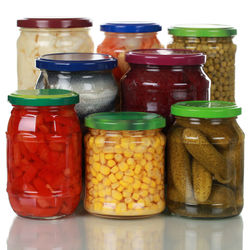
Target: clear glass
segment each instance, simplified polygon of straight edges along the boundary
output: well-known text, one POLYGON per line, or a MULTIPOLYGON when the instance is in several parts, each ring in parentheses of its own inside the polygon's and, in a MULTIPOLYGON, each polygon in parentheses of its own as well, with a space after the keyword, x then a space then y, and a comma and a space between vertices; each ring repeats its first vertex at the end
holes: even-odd
POLYGON ((105 36, 104 40, 97 48, 98 53, 108 54, 118 59, 118 67, 113 70, 116 80, 119 82, 122 76, 126 73, 129 68, 128 64, 125 60, 125 53, 132 50, 139 49, 145 49, 162 48, 163 47, 157 37, 157 32, 149 33, 119 33, 105 32, 105 36))
POLYGON ((168 133, 167 158, 168 175, 167 184, 167 204, 170 212, 177 215, 199 218, 219 218, 228 217, 240 214, 243 207, 243 181, 244 159, 244 134, 236 122, 236 118, 216 119, 206 119, 177 117, 175 123, 168 133))
POLYGON ((43 107, 14 106, 12 111, 8 126, 7 135, 7 160, 8 176, 7 189, 10 203, 13 209, 17 214, 25 217, 38 218, 56 218, 71 214, 74 212, 79 202, 82 189, 82 180, 81 161, 82 155, 81 144, 82 146, 79 120, 74 110, 74 104, 67 106, 43 107))
POLYGON ((26 28, 21 28, 20 30, 21 32, 17 42, 18 85, 18 89, 34 89, 36 83, 39 76, 40 72, 35 66, 35 59, 43 55, 51 53, 76 52, 94 52, 94 45, 92 40, 89 34, 89 28, 68 28, 64 29, 62 28, 58 29, 26 28))
POLYGON ((52 71, 42 70, 41 74, 38 80, 36 87, 38 89, 65 89, 77 92, 80 97, 80 103, 76 104, 75 108, 77 112, 79 118, 82 123, 84 122, 84 117, 89 114, 93 113, 114 111, 118 105, 118 88, 115 80, 112 74, 112 70, 98 71, 88 71, 70 72, 52 71))
POLYGON ((207 61, 204 66, 204 70, 208 76, 211 80, 211 100, 217 100, 235 102, 235 60, 236 46, 233 42, 233 37, 183 37, 173 36, 173 42, 167 46, 168 48, 179 49, 188 49, 200 51, 204 52, 207 56, 207 61))
POLYGON ((84 204, 85 208, 88 212, 98 216, 119 218, 126 219, 137 217, 145 217, 160 213, 165 209, 164 180, 165 137, 159 129, 142 131, 109 131, 103 130, 91 129, 84 139, 85 143, 85 171, 85 199, 84 204))

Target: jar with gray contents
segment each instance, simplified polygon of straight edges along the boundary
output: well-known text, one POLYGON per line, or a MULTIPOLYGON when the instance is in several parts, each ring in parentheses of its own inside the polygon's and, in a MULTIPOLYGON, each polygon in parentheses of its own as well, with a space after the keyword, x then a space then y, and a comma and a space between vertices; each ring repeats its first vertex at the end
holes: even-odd
POLYGON ((80 103, 76 105, 76 110, 81 122, 85 116, 92 113, 101 112, 113 111, 115 110, 118 94, 118 88, 115 80, 112 74, 112 70, 117 66, 117 60, 111 56, 102 54, 88 53, 58 53, 56 54, 51 54, 45 55, 36 60, 36 67, 41 70, 41 74, 36 85, 36 89, 63 89, 72 90, 78 93, 80 97, 80 103))

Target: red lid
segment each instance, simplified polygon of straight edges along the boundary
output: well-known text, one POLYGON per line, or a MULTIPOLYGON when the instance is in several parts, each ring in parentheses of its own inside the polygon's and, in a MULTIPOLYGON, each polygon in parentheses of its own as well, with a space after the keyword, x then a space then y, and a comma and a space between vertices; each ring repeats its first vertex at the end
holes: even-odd
POLYGON ((82 18, 25 18, 27 19, 23 19, 17 20, 17 25, 18 27, 27 28, 73 28, 90 27, 92 26, 92 22, 90 20, 82 18))
POLYGON ((134 50, 126 53, 126 61, 129 63, 139 64, 156 65, 176 66, 181 65, 201 65, 205 63, 206 59, 206 55, 200 52, 190 50, 170 49, 141 49, 139 50, 134 50))

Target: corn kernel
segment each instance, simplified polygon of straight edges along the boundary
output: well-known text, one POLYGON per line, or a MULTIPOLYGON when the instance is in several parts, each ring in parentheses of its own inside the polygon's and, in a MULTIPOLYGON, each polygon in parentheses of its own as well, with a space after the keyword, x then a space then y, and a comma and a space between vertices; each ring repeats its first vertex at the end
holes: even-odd
MULTIPOLYGON (((129 148, 130 150, 134 151, 136 147, 136 144, 134 143, 130 143, 129 148)), ((133 155, 129 156, 130 157, 133 155)))
POLYGON ((128 150, 125 150, 124 152, 124 156, 128 158, 132 156, 133 154, 134 153, 128 150))
POLYGON ((137 164, 135 168, 134 173, 137 175, 140 173, 142 168, 141 165, 137 164))
POLYGON ((120 154, 124 151, 123 150, 121 146, 119 145, 115 145, 114 149, 115 153, 120 154))
POLYGON ((113 183, 111 186, 112 189, 115 189, 119 187, 119 183, 113 183))
POLYGON ((102 210, 102 204, 99 202, 94 202, 94 210, 98 211, 102 210))
POLYGON ((111 181, 107 178, 106 177, 103 181, 103 184, 106 186, 110 186, 111 185, 111 181))
POLYGON ((141 184, 141 189, 148 189, 148 185, 144 183, 141 184))
POLYGON ((101 197, 105 197, 106 193, 105 195, 105 190, 100 190, 98 194, 100 198, 101 197))
POLYGON ((121 212, 125 212, 127 209, 127 207, 125 203, 118 203, 115 210, 117 213, 121 212))
POLYGON ((135 152, 134 157, 136 160, 141 160, 143 158, 143 154, 141 153, 136 153, 135 152))
POLYGON ((148 195, 148 191, 144 190, 140 192, 140 194, 142 197, 146 197, 148 195))
POLYGON ((117 180, 115 176, 113 175, 115 174, 110 174, 109 177, 108 177, 111 182, 112 183, 118 182, 117 181, 117 180))
POLYGON ((126 198, 131 197, 131 192, 129 192, 126 190, 124 190, 122 194, 124 195, 122 196, 126 198))
POLYGON ((119 201, 123 199, 121 198, 123 198, 121 193, 120 192, 116 190, 112 190, 112 196, 114 199, 119 201))
POLYGON ((150 182, 151 187, 155 188, 156 186, 155 180, 154 182, 152 179, 151 184, 150 182))
POLYGON ((110 160, 113 159, 114 155, 111 153, 107 153, 109 154, 105 154, 105 158, 106 160, 110 160))
POLYGON ((116 173, 120 170, 119 169, 117 166, 114 166, 111 170, 111 172, 115 174, 116 173))
POLYGON ((105 137, 101 136, 97 136, 95 139, 95 145, 98 147, 103 147, 105 143, 105 137))
POLYGON ((129 145, 129 138, 122 138, 121 141, 121 147, 125 149, 128 149, 129 145))
POLYGON ((110 168, 105 166, 102 166, 100 170, 100 172, 104 175, 109 175, 110 171, 110 168))
POLYGON ((110 167, 112 167, 116 165, 115 161, 113 160, 108 160, 107 165, 110 167))
POLYGON ((135 180, 134 184, 133 185, 134 190, 135 189, 139 189, 141 185, 141 182, 139 180, 135 180))
POLYGON ((105 190, 105 194, 108 196, 110 196, 112 191, 111 188, 106 188, 105 190))
POLYGON ((124 188, 125 186, 125 188, 129 186, 129 183, 122 180, 121 179, 120 183, 124 188))
POLYGON ((121 162, 123 158, 121 154, 115 154, 115 156, 114 157, 117 162, 121 162))
POLYGON ((100 155, 100 163, 104 165, 106 162, 105 158, 105 154, 101 152, 100 155))
POLYGON ((101 168, 101 164, 97 162, 94 162, 93 165, 94 170, 98 172, 100 169, 101 168))
POLYGON ((152 154, 148 153, 145 153, 145 157, 147 161, 152 161, 153 157, 152 154))
POLYGON ((126 171, 128 168, 128 166, 125 162, 121 162, 119 165, 119 169, 122 171, 126 171))
POLYGON ((118 180, 121 180, 123 176, 123 175, 122 171, 120 171, 116 173, 115 176, 118 180))
POLYGON ((152 154, 156 153, 155 152, 155 149, 153 147, 149 147, 147 151, 152 154))
POLYGON ((145 159, 142 159, 140 162, 141 167, 142 166, 145 166, 147 162, 145 159))
POLYGON ((99 173, 99 175, 98 173, 96 177, 98 181, 102 181, 104 177, 103 175, 99 173))
POLYGON ((145 168, 146 171, 148 171, 152 170, 153 166, 151 162, 147 162, 149 163, 146 163, 145 168))
POLYGON ((145 203, 143 199, 139 199, 138 201, 138 205, 142 206, 141 207, 141 208, 144 207, 145 203))
POLYGON ((132 198, 135 200, 139 200, 139 194, 137 193, 133 193, 132 198))
POLYGON ((134 203, 132 202, 131 201, 128 205, 128 209, 132 210, 134 207, 134 203))
POLYGON ((89 139, 88 144, 92 149, 94 142, 94 137, 92 135, 89 139))
POLYGON ((125 175, 130 176, 134 176, 134 173, 132 169, 128 169, 125 173, 125 175))
POLYGON ((123 179, 125 182, 132 184, 134 180, 133 177, 128 176, 124 176, 123 179))
POLYGON ((117 189, 117 191, 122 192, 124 189, 124 187, 120 185, 117 189))
POLYGON ((98 180, 96 178, 92 178, 92 183, 94 184, 98 184, 98 180))
POLYGON ((98 162, 100 158, 99 154, 93 154, 93 160, 96 162, 98 162))
POLYGON ((129 165, 134 165, 135 163, 134 159, 132 158, 128 158, 127 163, 129 165))
POLYGON ((142 178, 142 181, 147 184, 150 184, 151 183, 151 179, 145 176, 142 178))

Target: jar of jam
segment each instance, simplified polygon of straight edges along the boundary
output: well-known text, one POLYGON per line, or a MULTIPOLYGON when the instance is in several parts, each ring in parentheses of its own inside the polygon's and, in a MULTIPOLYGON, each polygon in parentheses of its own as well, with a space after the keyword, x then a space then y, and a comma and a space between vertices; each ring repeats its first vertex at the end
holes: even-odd
POLYGON ((170 113, 170 109, 171 105, 179 101, 194 100, 208 100, 209 96, 209 90, 210 82, 203 70, 203 65, 205 62, 205 55, 201 53, 187 50, 154 49, 150 50, 137 50, 126 53, 126 61, 130 64, 131 68, 121 80, 121 107, 122 111, 137 111, 157 113, 167 118, 167 124, 173 123, 173 118, 170 113))
POLYGON ((65 90, 53 90, 20 90, 13 93, 8 96, 8 100, 13 106, 7 132, 7 163, 8 173, 7 190, 10 203, 14 211, 19 215, 24 217, 53 219, 72 214, 76 208, 79 202, 82 189, 81 152, 81 133, 79 120, 74 109, 75 104, 79 102, 79 95, 73 92, 65 90))
POLYGON ((167 157, 167 204, 170 212, 177 215, 199 218, 220 218, 234 216, 240 214, 243 207, 243 183, 244 161, 244 133, 240 128, 236 121, 237 116, 241 114, 241 108, 237 107, 234 103, 219 101, 193 101, 189 102, 182 102, 175 104, 171 107, 172 114, 176 116, 175 122, 168 134, 167 157))
POLYGON ((233 27, 222 25, 179 25, 169 28, 169 34, 173 35, 173 40, 168 46, 168 48, 177 49, 188 49, 201 51, 207 55, 207 60, 204 66, 204 70, 211 80, 211 100, 217 100, 235 102, 235 60, 236 46, 233 42, 233 37, 237 34, 237 30, 233 27))
POLYGON ((89 34, 89 30, 92 26, 92 22, 90 20, 82 18, 29 18, 25 19, 17 20, 17 26, 20 27, 20 35, 17 42, 17 53, 18 75, 18 89, 34 89, 37 80, 40 72, 35 66, 35 59, 41 56, 49 53, 78 52, 90 53, 94 52, 94 45, 92 39, 89 34))
POLYGON ((105 32, 105 37, 103 41, 97 48, 98 53, 108 54, 118 59, 118 67, 114 71, 115 78, 119 82, 121 78, 126 72, 129 68, 128 64, 125 60, 125 53, 132 50, 139 49, 144 49, 159 48, 163 47, 160 43, 157 37, 157 32, 161 31, 161 26, 155 23, 141 22, 123 22, 121 23, 108 23, 101 25, 100 29, 105 32))
POLYGON ((164 181, 165 135, 161 132, 161 128, 165 127, 165 119, 159 115, 155 114, 140 112, 110 112, 108 113, 98 113, 90 115, 85 118, 85 124, 89 129, 89 133, 84 137, 85 147, 85 158, 86 162, 85 185, 86 186, 84 207, 88 212, 98 216, 110 217, 124 219, 140 217, 145 217, 160 213, 164 210, 165 206, 164 193, 164 181))

